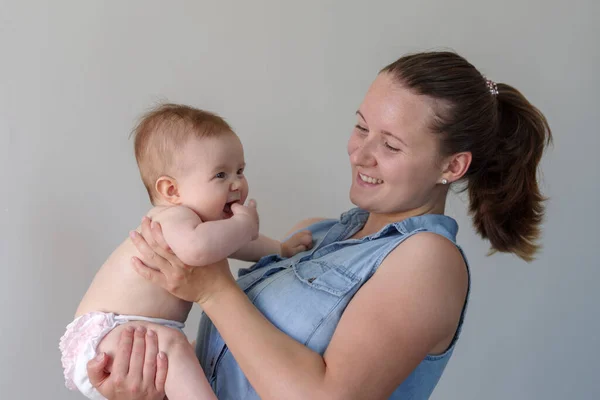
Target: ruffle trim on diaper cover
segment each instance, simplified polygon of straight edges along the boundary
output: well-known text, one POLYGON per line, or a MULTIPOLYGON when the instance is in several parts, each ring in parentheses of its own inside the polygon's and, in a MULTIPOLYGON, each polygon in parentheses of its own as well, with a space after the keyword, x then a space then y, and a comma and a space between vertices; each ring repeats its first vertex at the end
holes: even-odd
POLYGON ((114 326, 114 314, 110 313, 92 312, 83 315, 77 318, 66 327, 66 331, 60 340, 59 347, 62 354, 61 361, 63 368, 65 381, 65 385, 72 390, 78 389, 73 381, 74 370, 79 355, 85 346, 91 346, 95 350, 102 339, 114 326))

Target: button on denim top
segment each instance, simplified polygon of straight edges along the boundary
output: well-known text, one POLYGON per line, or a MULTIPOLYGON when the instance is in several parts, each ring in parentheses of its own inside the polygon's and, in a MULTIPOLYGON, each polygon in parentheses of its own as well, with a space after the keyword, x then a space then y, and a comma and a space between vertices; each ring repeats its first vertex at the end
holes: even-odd
MULTIPOLYGON (((359 289, 375 272, 385 257, 402 241, 419 232, 432 232, 443 236, 455 243, 458 227, 454 219, 443 215, 422 215, 387 225, 377 233, 358 239, 348 239, 362 228, 368 217, 367 211, 355 208, 343 214, 339 220, 325 220, 305 228, 312 232, 314 243, 312 249, 286 259, 274 254, 263 258, 249 269, 240 270, 238 284, 257 308, 280 330, 321 355, 325 352, 345 308, 359 289)), ((197 340, 197 355, 211 385, 219 400, 243 400, 260 398, 248 381, 210 319, 202 315, 197 340)), ((450 346, 443 354, 427 356, 393 393, 390 399, 417 400, 428 399, 439 380, 452 353, 460 332, 466 307, 466 302, 456 335, 450 346)), ((244 326, 239 326, 239 334, 244 335, 244 326)))

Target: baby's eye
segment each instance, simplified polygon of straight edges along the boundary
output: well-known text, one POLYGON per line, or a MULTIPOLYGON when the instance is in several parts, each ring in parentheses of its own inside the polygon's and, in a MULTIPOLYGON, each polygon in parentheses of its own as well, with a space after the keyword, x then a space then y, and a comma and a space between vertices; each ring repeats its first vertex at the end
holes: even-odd
POLYGON ((224 172, 220 172, 216 174, 215 177, 219 179, 224 179, 226 177, 226 173, 224 172))
POLYGON ((242 175, 244 172, 244 168, 240 168, 237 172, 238 175, 242 175))

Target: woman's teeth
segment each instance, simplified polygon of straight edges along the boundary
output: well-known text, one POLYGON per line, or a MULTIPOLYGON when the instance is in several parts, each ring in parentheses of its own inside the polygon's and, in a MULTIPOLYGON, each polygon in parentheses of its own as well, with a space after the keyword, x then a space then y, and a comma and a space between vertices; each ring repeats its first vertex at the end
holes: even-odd
POLYGON ((359 173, 359 176, 362 181, 372 184, 379 184, 383 183, 383 180, 370 177, 359 173))

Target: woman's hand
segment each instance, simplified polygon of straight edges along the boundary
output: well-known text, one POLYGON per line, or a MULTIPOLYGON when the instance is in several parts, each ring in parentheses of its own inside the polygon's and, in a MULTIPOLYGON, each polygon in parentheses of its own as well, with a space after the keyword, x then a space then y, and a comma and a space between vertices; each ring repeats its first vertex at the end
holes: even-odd
POLYGON ((197 303, 201 305, 211 297, 211 295, 221 290, 226 285, 237 286, 229 269, 229 265, 226 259, 211 265, 199 267, 192 267, 184 264, 169 248, 163 236, 160 224, 152 221, 147 217, 143 217, 141 227, 141 235, 133 230, 130 234, 132 241, 143 258, 132 257, 132 261, 135 271, 146 279, 160 286, 175 296, 184 300, 197 303))
POLYGON ((146 335, 146 328, 139 327, 134 331, 133 327, 128 327, 122 332, 114 361, 110 373, 105 371, 109 361, 109 356, 102 353, 88 363, 87 370, 90 383, 106 398, 112 400, 143 400, 164 399, 165 395, 164 389, 167 375, 167 359, 165 353, 158 353, 158 340, 155 332, 149 330, 146 335))

